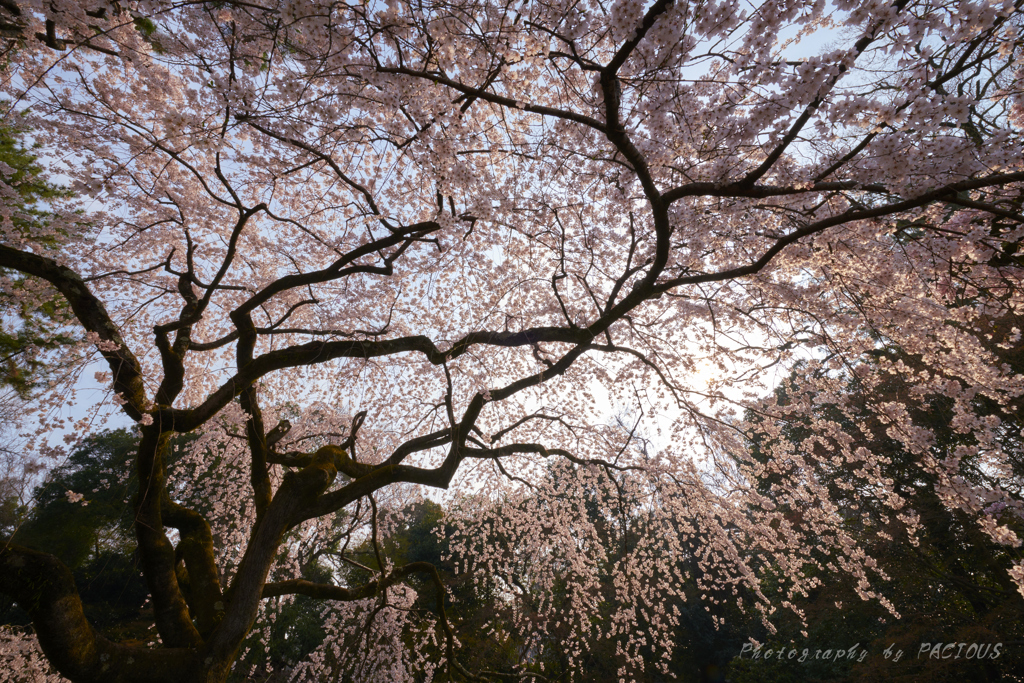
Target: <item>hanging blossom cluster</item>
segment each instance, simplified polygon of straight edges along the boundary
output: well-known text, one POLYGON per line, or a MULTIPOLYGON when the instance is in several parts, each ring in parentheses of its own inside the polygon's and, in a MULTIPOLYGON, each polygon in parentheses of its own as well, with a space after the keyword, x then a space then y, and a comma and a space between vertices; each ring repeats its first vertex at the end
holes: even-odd
MULTIPOLYGON (((111 400, 139 429, 133 528, 162 649, 113 644, 98 635, 78 610, 47 603, 44 577, 64 576, 58 562, 3 540, 0 588, 31 608, 48 654, 70 680, 93 680, 104 665, 131 682, 157 666, 169 680, 225 681, 246 639, 270 633, 272 600, 322 599, 330 636, 295 677, 471 677, 436 567, 400 557, 401 511, 428 490, 447 491, 450 562, 499 612, 487 631, 511 671, 537 676, 552 647, 575 665, 603 647, 620 679, 669 668, 673 630, 694 606, 734 605, 769 618, 819 588, 824 575, 843 576, 859 596, 899 613, 878 588, 888 575, 873 554, 887 542, 921 543, 935 509, 992 554, 1002 581, 1024 589, 1020 552, 1024 518, 1021 430, 1024 245, 1024 50, 1021 2, 828 2, 820 0, 493 3, 486 0, 341 4, 312 0, 200 3, 13 0, 0 6, 6 52, 0 83, 5 116, 40 143, 47 171, 69 178, 71 191, 35 221, 7 168, 0 166, 0 294, 21 306, 59 297, 69 326, 103 361, 111 400)), ((65 407, 72 397, 57 382, 40 392, 45 405, 65 407)), ((84 371, 86 357, 67 357, 71 370, 84 371)), ((37 439, 56 424, 43 416, 37 439)))
POLYGON ((324 609, 321 615, 328 637, 310 656, 308 661, 301 664, 293 670, 288 680, 297 683, 321 680, 325 672, 340 672, 357 680, 384 683, 394 681, 402 683, 414 681, 421 676, 431 681, 435 670, 444 666, 444 662, 427 660, 427 653, 438 648, 439 640, 431 625, 418 624, 411 618, 411 611, 416 595, 410 587, 400 587, 389 591, 374 600, 352 602, 324 609), (406 640, 412 625, 416 626, 412 642, 406 640))

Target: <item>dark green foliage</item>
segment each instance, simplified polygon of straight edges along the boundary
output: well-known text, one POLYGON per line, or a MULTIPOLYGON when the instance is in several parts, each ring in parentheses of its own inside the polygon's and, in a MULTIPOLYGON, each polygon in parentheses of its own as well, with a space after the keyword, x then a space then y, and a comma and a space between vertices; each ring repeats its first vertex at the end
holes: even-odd
POLYGON ((28 507, 20 503, 16 495, 5 495, 0 498, 0 537, 10 537, 20 526, 28 514, 28 507))
MULTIPOLYGON (((8 126, 0 126, 0 162, 7 166, 0 166, 0 173, 5 183, 14 191, 14 196, 8 197, 5 203, 11 210, 11 220, 15 228, 20 230, 23 238, 33 238, 31 231, 45 225, 51 215, 47 208, 47 202, 60 198, 67 198, 71 194, 67 189, 49 182, 45 177, 44 170, 37 162, 38 156, 31 151, 39 147, 26 147, 23 141, 23 132, 8 126)), ((52 240, 34 238, 47 246, 55 246, 56 242, 52 240)))
MULTIPOLYGON (((24 281, 0 269, 0 277, 12 278, 13 291, 0 290, 0 384, 12 387, 24 397, 47 370, 45 362, 38 357, 38 351, 53 350, 71 343, 75 340, 61 328, 67 303, 55 296, 28 304, 18 298, 15 293, 24 286, 24 281)), ((40 246, 51 248, 58 246, 58 240, 45 229, 52 216, 48 209, 50 202, 71 196, 69 191, 46 180, 35 154, 23 142, 21 132, 10 127, 0 126, 0 203, 4 222, 10 221, 6 228, 40 246)))
MULTIPOLYGON (((36 489, 32 508, 14 534, 15 543, 54 554, 72 570, 85 612, 91 623, 112 638, 138 640, 146 639, 152 619, 145 608, 148 591, 134 555, 133 518, 131 500, 135 480, 130 474, 131 463, 138 446, 138 436, 124 429, 101 433, 83 442, 62 465, 51 471, 45 483, 36 489), (69 502, 67 491, 83 494, 81 502, 69 502)), ((0 616, 2 623, 28 623, 27 615, 5 604, 0 616)))
POLYGON ((134 542, 130 529, 133 519, 130 499, 135 484, 130 471, 133 457, 137 449, 138 437, 125 429, 102 433, 87 440, 71 454, 66 462, 52 471, 47 482, 35 490, 35 510, 14 536, 14 542, 54 554, 71 569, 78 569, 91 558, 96 559, 106 551, 123 551, 132 547, 134 542), (81 502, 70 502, 67 491, 85 496, 81 502))

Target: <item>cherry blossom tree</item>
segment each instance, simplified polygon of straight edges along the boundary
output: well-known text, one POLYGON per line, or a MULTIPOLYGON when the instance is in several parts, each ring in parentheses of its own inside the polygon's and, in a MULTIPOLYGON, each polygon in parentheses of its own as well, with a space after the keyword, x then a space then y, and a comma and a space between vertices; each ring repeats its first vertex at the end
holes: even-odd
MULTIPOLYGON (((1002 445, 1000 418, 976 399, 1015 411, 1024 381, 986 345, 992 321, 1020 314, 1024 191, 1021 2, 799 1, 434 2, 1 0, 5 110, 33 132, 50 172, 69 178, 73 192, 27 228, 4 213, 0 249, 4 294, 30 303, 59 294, 71 310, 80 369, 98 352, 112 400, 141 430, 133 524, 158 636, 152 646, 111 641, 88 623, 69 572, 53 556, 3 540, 0 587, 30 614, 46 659, 71 681, 223 681, 283 600, 299 595, 321 600, 328 640, 294 676, 347 672, 360 680, 543 678, 529 646, 507 671, 468 670, 447 616, 444 585, 432 564, 375 558, 369 582, 348 586, 341 571, 308 573, 311 558, 345 565, 352 547, 388 536, 387 510, 399 510, 425 489, 463 491, 455 547, 506 587, 527 566, 542 615, 557 577, 567 594, 548 616, 519 622, 541 634, 569 631, 568 657, 582 657, 591 643, 619 637, 617 675, 666 665, 678 616, 666 610, 696 566, 703 595, 767 614, 815 587, 815 564, 843 571, 868 600, 879 573, 817 472, 826 460, 853 473, 861 489, 903 520, 912 543, 915 514, 858 428, 877 423, 914 458, 943 505, 968 515, 995 541, 1019 554, 1020 464, 1002 445), (952 401, 953 429, 972 438, 940 460, 932 431, 914 422, 909 405, 936 396, 952 401), (895 372, 904 379, 900 401, 884 393, 858 407, 874 416, 859 425, 841 390, 854 375, 868 392, 895 372), (813 388, 786 405, 761 400, 797 360, 812 368, 813 388), (599 526, 644 520, 613 554, 601 549, 599 526), (621 609, 592 619, 597 584, 613 586, 621 609), (759 587, 765 562, 785 587, 778 606, 759 587), (794 420, 822 438, 798 445, 779 438, 794 420), (915 360, 863 363, 864 355, 889 345, 915 360), (171 438, 193 433, 190 454, 169 464, 171 438), (500 501, 502 534, 480 530, 500 501), (415 585, 433 594, 434 608, 418 610, 415 585), (822 404, 834 404, 849 420, 825 420, 822 404), (773 446, 754 459, 748 447, 755 436, 773 446), (635 416, 627 429, 609 424, 619 411, 635 416)), ((56 386, 41 398, 55 406, 68 400, 56 386)), ((1024 560, 1008 571, 1024 592, 1024 560)))

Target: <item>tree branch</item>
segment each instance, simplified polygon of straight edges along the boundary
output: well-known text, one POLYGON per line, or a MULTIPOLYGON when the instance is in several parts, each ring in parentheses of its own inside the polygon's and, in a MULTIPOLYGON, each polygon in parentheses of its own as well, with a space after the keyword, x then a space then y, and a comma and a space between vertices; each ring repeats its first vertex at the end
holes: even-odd
POLYGON ((95 296, 77 273, 49 258, 0 245, 0 267, 11 269, 46 280, 58 290, 69 303, 75 316, 84 329, 97 335, 103 344, 100 350, 112 372, 114 390, 124 399, 123 410, 134 420, 139 420, 145 411, 147 402, 140 364, 135 356, 126 346, 118 328, 110 318, 102 302, 95 296))

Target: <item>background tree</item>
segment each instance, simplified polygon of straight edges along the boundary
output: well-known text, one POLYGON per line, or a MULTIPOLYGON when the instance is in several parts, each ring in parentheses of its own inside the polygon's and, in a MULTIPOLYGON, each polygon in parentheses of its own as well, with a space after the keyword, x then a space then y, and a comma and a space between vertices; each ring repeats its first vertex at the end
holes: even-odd
MULTIPOLYGON (((49 373, 40 354, 58 349, 66 349, 74 340, 63 325, 68 319, 65 300, 57 296, 40 299, 24 289, 30 286, 19 273, 0 269, 0 276, 5 279, 4 287, 0 288, 0 384, 14 388, 22 398, 26 397, 41 372, 46 376, 55 370, 53 353, 49 355, 49 373)), ((0 128, 0 218, 5 241, 32 240, 43 247, 57 247, 60 239, 48 233, 47 227, 54 217, 50 207, 51 202, 70 198, 68 191, 48 181, 35 155, 23 142, 24 133, 19 127, 20 121, 0 128)))
MULTIPOLYGON (((199 3, 25 2, 0 3, 9 50, 2 86, 11 105, 90 209, 2 235, 0 267, 21 274, 38 302, 59 294, 80 331, 102 358, 113 399, 140 430, 133 515, 137 555, 151 598, 159 647, 112 641, 88 623, 72 573, 56 556, 5 541, 0 546, 0 588, 30 614, 43 651, 72 681, 224 681, 249 640, 269 630, 274 600, 297 594, 319 600, 327 639, 295 673, 358 679, 502 677, 468 670, 448 615, 442 576, 432 562, 388 558, 386 514, 421 496, 416 487, 476 491, 481 517, 497 500, 508 515, 494 534, 459 514, 460 552, 505 590, 523 575, 542 600, 520 643, 563 634, 566 672, 609 642, 621 648, 613 673, 620 678, 670 669, 680 615, 661 610, 690 587, 707 599, 768 615, 821 585, 807 565, 833 566, 853 581, 857 595, 891 607, 869 546, 819 473, 845 465, 890 517, 918 515, 886 471, 889 455, 865 447, 860 426, 877 423, 911 460, 943 509, 974 524, 997 546, 1016 547, 1021 500, 1007 485, 1015 457, 987 403, 1009 410, 1024 393, 1024 378, 999 359, 975 330, 1020 309, 1021 86, 1020 3, 855 2, 613 2, 502 4, 472 1, 340 5, 310 0, 199 3), (941 431, 915 420, 914 407, 934 396, 949 399, 953 432, 971 437, 938 460, 941 431), (800 359, 809 383, 789 405, 759 400, 800 359), (608 426, 612 405, 642 416, 653 447, 636 449, 633 434, 608 426), (381 553, 361 584, 340 571, 367 537, 381 553), (857 364, 882 341, 916 360, 912 370, 897 357, 857 364), (842 401, 853 366, 867 399, 861 412, 842 401), (802 420, 811 436, 796 445, 784 438, 784 424, 802 420), (906 390, 891 399, 882 391, 892 372, 905 373, 906 390), (194 437, 181 457, 172 457, 172 438, 194 437), (748 451, 755 433, 769 446, 758 459, 748 451), (819 49, 804 39, 826 32, 831 47, 819 49), (829 418, 821 406, 833 405, 849 422, 829 418), (416 607, 429 588, 435 609, 416 607), (602 589, 616 597, 602 613, 602 589), (999 502, 1006 518, 984 514, 999 502)), ((526 646, 512 670, 534 677, 539 650, 526 646)), ((1024 589, 1024 565, 1001 562, 1007 580, 1024 589)), ((54 405, 67 400, 54 390, 40 397, 54 405)))

